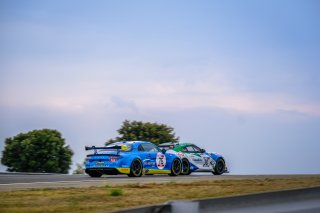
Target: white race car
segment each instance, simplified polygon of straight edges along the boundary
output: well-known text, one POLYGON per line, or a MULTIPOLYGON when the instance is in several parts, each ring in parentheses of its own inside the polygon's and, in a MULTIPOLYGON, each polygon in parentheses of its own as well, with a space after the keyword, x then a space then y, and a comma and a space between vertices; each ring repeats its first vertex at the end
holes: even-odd
POLYGON ((159 147, 167 150, 167 152, 175 153, 177 155, 182 159, 182 170, 181 175, 188 175, 192 172, 211 172, 216 175, 220 175, 228 172, 226 165, 225 160, 222 155, 215 153, 209 153, 195 145, 191 143, 175 143, 170 142, 166 143, 159 144, 159 147))

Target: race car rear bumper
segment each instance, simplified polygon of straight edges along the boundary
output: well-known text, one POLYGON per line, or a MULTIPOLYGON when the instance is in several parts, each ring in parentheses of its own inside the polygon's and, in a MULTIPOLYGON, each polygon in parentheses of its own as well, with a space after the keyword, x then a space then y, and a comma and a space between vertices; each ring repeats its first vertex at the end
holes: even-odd
POLYGON ((102 174, 110 175, 125 174, 129 174, 130 172, 130 168, 89 168, 85 169, 85 171, 88 175, 90 172, 91 171, 98 172, 102 174))

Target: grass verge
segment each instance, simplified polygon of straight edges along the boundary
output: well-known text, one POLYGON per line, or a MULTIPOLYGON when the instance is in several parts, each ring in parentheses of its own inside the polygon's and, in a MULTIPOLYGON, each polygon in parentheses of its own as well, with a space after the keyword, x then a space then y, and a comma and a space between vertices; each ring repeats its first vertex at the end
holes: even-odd
POLYGON ((262 178, 242 180, 221 180, 197 181, 190 183, 176 183, 176 182, 157 184, 158 183, 138 184, 131 184, 115 186, 80 188, 42 189, 23 191, 0 192, 0 213, 22 213, 26 212, 30 213, 51 212, 76 212, 83 213, 88 212, 92 213, 113 211, 119 209, 143 205, 161 203, 171 200, 188 199, 214 197, 245 194, 257 192, 261 192, 297 188, 320 186, 320 175, 313 177, 273 178, 262 178))

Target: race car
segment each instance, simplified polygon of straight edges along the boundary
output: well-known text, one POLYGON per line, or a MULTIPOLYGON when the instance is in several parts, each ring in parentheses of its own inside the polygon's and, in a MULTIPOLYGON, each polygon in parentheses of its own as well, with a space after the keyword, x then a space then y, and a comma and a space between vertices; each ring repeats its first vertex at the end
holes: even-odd
POLYGON ((195 145, 191 143, 175 143, 170 142, 166 143, 159 144, 159 147, 167 150, 167 153, 174 153, 179 156, 182 160, 182 170, 181 175, 188 175, 192 172, 211 172, 216 175, 220 175, 228 172, 226 165, 225 160, 220 154, 214 153, 209 153, 195 145))
POLYGON ((122 142, 116 142, 103 147, 94 147, 96 146, 86 147, 84 149, 93 151, 93 153, 87 155, 85 165, 85 172, 91 177, 100 177, 104 174, 111 175, 126 174, 130 177, 139 177, 143 174, 167 174, 171 176, 178 176, 181 172, 182 166, 182 162, 179 156, 172 152, 166 152, 166 150, 162 150, 153 143, 144 141, 126 141, 122 142))

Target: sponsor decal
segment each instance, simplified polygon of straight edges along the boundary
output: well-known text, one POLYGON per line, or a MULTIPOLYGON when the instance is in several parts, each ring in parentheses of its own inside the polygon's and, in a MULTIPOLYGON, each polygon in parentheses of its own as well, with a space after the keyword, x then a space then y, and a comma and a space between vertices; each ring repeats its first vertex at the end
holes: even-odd
POLYGON ((155 167, 155 162, 154 161, 150 161, 149 159, 143 161, 143 166, 148 166, 155 167))
POLYGON ((110 165, 104 164, 106 163, 102 161, 98 161, 96 162, 94 167, 107 167, 110 165))
POLYGON ((203 159, 199 156, 194 154, 195 155, 191 155, 191 159, 195 162, 201 163, 202 161, 203 163, 203 159))
POLYGON ((165 155, 161 153, 157 153, 156 162, 156 164, 159 169, 163 169, 165 167, 166 163, 166 159, 165 155))
POLYGON ((103 161, 99 161, 95 163, 98 165, 104 165, 104 162, 103 161))

